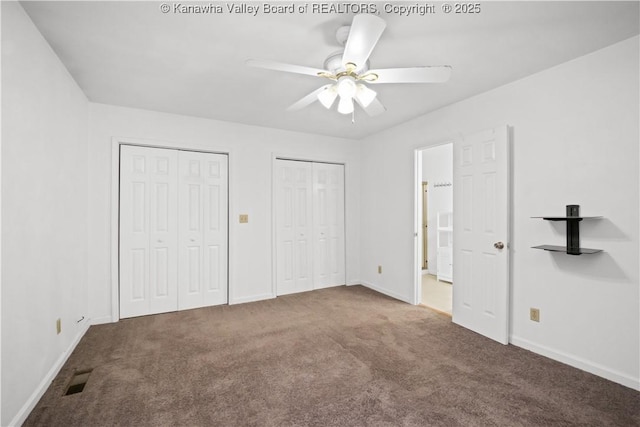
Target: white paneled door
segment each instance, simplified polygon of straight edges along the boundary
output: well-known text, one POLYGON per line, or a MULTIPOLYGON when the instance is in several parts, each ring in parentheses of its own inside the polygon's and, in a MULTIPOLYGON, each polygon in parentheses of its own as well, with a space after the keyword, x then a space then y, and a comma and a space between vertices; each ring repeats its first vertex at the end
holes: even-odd
POLYGON ((179 269, 178 306, 180 310, 227 303, 227 156, 217 154, 179 151, 179 194, 178 209, 179 231, 179 269))
POLYGON ((119 255, 120 317, 125 318, 224 303, 227 303, 227 156, 214 154, 122 145, 120 159, 120 246, 119 255))
POLYGON ((315 289, 345 284, 344 247, 344 166, 335 164, 312 163, 313 175, 313 221, 314 231, 313 235, 314 241, 314 285, 315 289))
POLYGON ((308 162, 276 160, 276 228, 277 252, 276 257, 277 295, 282 295, 313 290, 313 254, 312 247, 313 243, 312 174, 312 164, 308 162))
POLYGON ((282 295, 345 284, 344 221, 344 166, 340 165, 276 159, 274 173, 276 217, 276 279, 277 295, 282 295))
POLYGON ((454 142, 454 231, 453 254, 454 258, 453 317, 454 322, 504 344, 508 344, 509 320, 509 196, 509 161, 508 130, 506 126, 477 133, 454 142))

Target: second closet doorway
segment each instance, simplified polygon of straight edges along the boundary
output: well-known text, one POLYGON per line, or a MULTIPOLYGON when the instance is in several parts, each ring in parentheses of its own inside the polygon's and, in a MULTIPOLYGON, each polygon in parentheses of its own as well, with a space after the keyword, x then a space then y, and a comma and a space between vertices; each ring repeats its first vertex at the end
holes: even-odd
POLYGON ((276 246, 276 295, 283 295, 345 284, 345 214, 344 191, 344 165, 291 160, 275 159, 275 185, 276 246))

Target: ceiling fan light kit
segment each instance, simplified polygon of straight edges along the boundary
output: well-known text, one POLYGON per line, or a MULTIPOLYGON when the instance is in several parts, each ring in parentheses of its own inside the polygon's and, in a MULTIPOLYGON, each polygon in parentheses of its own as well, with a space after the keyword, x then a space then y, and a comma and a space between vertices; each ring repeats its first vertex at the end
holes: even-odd
POLYGON ((264 60, 248 60, 247 65, 261 68, 314 76, 328 79, 334 82, 318 89, 307 95, 287 109, 291 111, 299 110, 318 100, 327 110, 331 108, 339 96, 337 111, 342 114, 353 114, 355 102, 371 117, 387 111, 377 98, 377 93, 366 84, 410 83, 445 83, 451 76, 451 66, 431 66, 370 70, 369 57, 386 26, 385 21, 377 16, 368 14, 355 15, 350 27, 341 27, 337 30, 336 39, 345 46, 344 50, 332 53, 324 62, 324 69, 319 69, 264 60))
POLYGON ((344 114, 350 114, 354 112, 354 107, 353 98, 347 97, 343 97, 341 96, 338 104, 338 108, 337 109, 339 113, 344 114))
POLYGON ((330 109, 338 95, 337 89, 335 85, 331 85, 331 86, 320 92, 317 96, 320 102, 325 108, 330 109))
POLYGON ((365 108, 369 106, 377 96, 377 93, 363 84, 357 84, 356 96, 360 103, 365 108))

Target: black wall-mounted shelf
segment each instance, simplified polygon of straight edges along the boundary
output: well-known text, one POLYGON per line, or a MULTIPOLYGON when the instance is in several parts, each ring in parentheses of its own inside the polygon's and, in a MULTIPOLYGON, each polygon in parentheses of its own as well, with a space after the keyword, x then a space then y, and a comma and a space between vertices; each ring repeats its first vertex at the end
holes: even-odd
POLYGON ((599 216, 595 216, 583 217, 579 215, 579 205, 566 205, 566 216, 547 216, 531 217, 552 221, 566 221, 566 240, 567 244, 566 246, 544 245, 534 246, 533 248, 556 252, 563 252, 572 255, 593 254, 603 251, 599 249, 580 248, 579 229, 579 225, 580 221, 584 220, 599 219, 603 217, 599 216))
POLYGON ((566 246, 544 245, 540 245, 532 247, 532 248, 545 250, 549 251, 556 252, 568 253, 573 255, 590 254, 594 254, 603 251, 599 249, 579 248, 580 253, 572 253, 568 252, 566 246))

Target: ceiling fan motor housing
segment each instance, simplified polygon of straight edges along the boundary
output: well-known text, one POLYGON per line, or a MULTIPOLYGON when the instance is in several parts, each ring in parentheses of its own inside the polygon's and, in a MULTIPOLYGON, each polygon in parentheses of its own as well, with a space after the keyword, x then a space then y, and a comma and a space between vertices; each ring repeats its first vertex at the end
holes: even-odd
MULTIPOLYGON (((340 50, 329 55, 324 62, 324 69, 329 71, 333 73, 333 74, 337 74, 346 70, 345 64, 342 63, 343 55, 344 51, 340 50)), ((361 66, 358 63, 358 67, 355 71, 359 74, 363 74, 369 70, 369 62, 367 59, 366 63, 361 66)))

